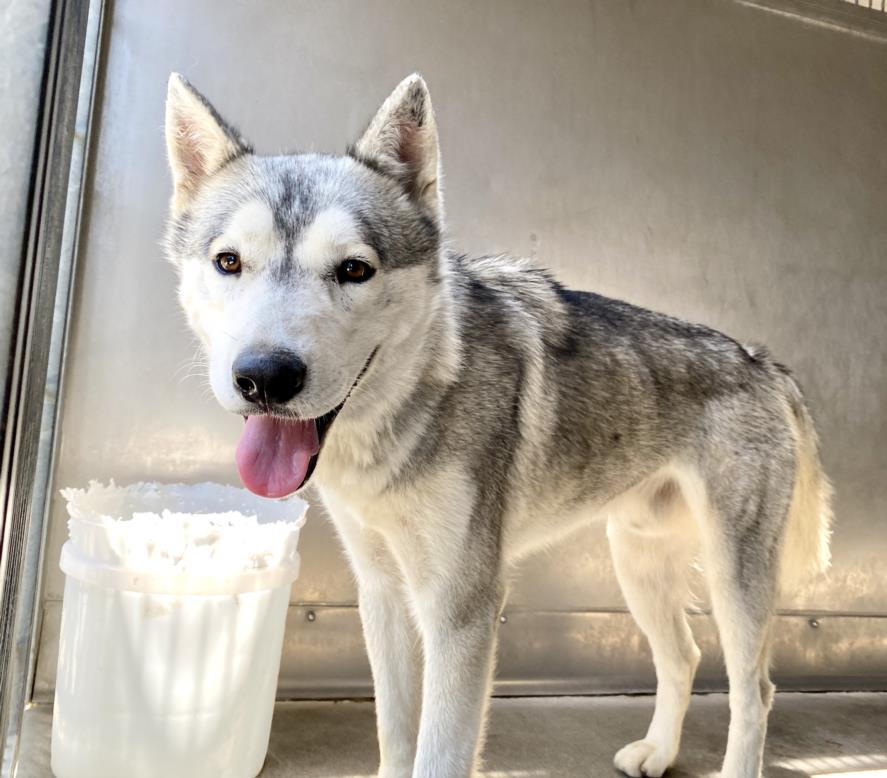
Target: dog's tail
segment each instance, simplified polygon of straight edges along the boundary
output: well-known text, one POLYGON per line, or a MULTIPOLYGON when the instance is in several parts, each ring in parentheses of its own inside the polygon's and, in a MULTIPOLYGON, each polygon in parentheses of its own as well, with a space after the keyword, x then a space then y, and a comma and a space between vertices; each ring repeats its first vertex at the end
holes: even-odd
POLYGON ((816 575, 825 572, 830 562, 830 543, 832 519, 832 486, 822 467, 819 450, 819 439, 800 387, 789 371, 781 365, 776 364, 784 384, 788 420, 795 440, 796 460, 795 482, 784 535, 781 574, 781 589, 787 593, 807 582, 816 575))

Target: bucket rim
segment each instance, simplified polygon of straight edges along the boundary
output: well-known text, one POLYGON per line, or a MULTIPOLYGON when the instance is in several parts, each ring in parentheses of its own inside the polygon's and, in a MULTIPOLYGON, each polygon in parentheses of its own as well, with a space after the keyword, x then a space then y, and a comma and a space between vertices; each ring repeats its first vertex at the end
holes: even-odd
POLYGON ((205 596, 234 595, 273 590, 285 586, 289 587, 298 577, 300 569, 300 556, 297 552, 283 563, 267 568, 240 571, 229 575, 210 575, 133 569, 91 558, 77 550, 72 541, 68 540, 62 546, 59 565, 66 576, 84 583, 102 588, 143 594, 205 596))
MULTIPOLYGON (((307 519, 308 503, 298 495, 292 495, 282 498, 263 498, 240 486, 212 481, 189 482, 137 481, 126 484, 119 484, 112 478, 106 483, 92 478, 85 487, 68 487, 58 490, 64 500, 69 520, 88 525, 100 525, 107 521, 124 522, 132 520, 133 516, 116 516, 98 511, 84 510, 77 505, 77 501, 92 494, 97 497, 119 494, 145 492, 154 489, 162 489, 168 491, 188 491, 206 489, 238 496, 256 501, 256 514, 260 524, 284 523, 301 530, 307 519), (291 506, 296 517, 262 520, 262 511, 258 509, 262 504, 275 506, 276 511, 282 505, 291 506)), ((244 509, 218 507, 214 509, 181 511, 169 510, 170 515, 175 516, 189 514, 200 515, 224 513, 229 511, 244 513, 244 509)), ((160 516, 160 511, 142 510, 137 513, 160 516)))

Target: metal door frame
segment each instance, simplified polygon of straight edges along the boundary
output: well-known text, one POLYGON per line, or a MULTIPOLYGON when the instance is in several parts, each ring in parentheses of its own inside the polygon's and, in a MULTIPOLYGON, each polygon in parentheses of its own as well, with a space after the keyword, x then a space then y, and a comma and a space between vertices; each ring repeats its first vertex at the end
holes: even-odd
POLYGON ((0 504, 3 532, 0 562, 0 733, 4 742, 2 776, 15 774, 23 709, 30 699, 34 664, 42 553, 46 522, 46 500, 54 455, 54 436, 79 226, 102 27, 105 10, 104 0, 54 0, 51 8, 31 183, 31 194, 22 264, 15 336, 9 363, 9 399, 0 470, 0 504))

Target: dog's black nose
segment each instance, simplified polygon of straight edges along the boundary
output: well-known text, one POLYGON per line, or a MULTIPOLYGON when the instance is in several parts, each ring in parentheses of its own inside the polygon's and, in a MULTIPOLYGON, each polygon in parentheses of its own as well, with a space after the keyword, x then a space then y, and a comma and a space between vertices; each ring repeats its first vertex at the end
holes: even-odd
POLYGON ((307 370, 303 361, 296 355, 288 351, 277 350, 265 352, 245 352, 236 359, 233 366, 233 378, 235 386, 246 401, 265 406, 270 406, 284 404, 300 392, 303 386, 307 370))

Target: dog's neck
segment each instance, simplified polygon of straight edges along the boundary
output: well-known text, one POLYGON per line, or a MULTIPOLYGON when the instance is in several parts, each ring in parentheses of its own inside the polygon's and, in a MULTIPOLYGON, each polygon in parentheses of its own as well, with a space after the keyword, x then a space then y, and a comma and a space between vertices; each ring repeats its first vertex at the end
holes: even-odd
POLYGON ((427 413, 417 413, 412 404, 419 389, 426 401, 442 395, 458 377, 461 359, 461 334, 458 299, 454 292, 453 263, 442 253, 439 268, 440 281, 431 288, 427 300, 418 308, 420 316, 402 328, 399 335, 381 344, 370 368, 332 428, 322 451, 315 478, 321 487, 341 491, 356 488, 373 491, 382 491, 398 470, 400 456, 408 457, 428 420, 427 413))

